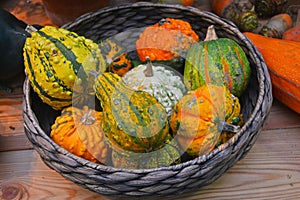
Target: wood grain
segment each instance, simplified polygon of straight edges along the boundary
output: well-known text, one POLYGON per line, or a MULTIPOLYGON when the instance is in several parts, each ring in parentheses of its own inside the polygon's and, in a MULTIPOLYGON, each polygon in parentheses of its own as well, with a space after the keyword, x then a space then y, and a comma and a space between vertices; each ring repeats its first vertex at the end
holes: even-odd
MULTIPOLYGON (((257 141, 246 157, 240 161, 217 181, 210 185, 200 189, 196 193, 187 194, 169 199, 185 199, 189 200, 208 199, 248 199, 252 198, 257 199, 298 199, 300 188, 300 149, 298 145, 300 139, 299 128, 292 128, 290 129, 266 130, 262 131, 257 141)), ((40 199, 41 196, 45 199, 95 199, 106 200, 108 198, 84 189, 65 179, 57 173, 49 168, 42 162, 37 153, 33 150, 24 150, 20 151, 0 152, 0 160, 6 162, 1 162, 0 167, 1 186, 2 190, 6 185, 13 185, 22 186, 25 190, 30 199, 40 199)))

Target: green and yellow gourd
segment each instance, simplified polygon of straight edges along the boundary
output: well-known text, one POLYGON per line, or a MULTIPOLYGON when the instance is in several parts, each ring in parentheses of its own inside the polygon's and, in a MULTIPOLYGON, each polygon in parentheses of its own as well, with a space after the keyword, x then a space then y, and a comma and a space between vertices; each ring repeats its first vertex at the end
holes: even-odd
POLYGON ((166 141, 164 145, 159 149, 151 152, 145 153, 132 153, 124 152, 112 151, 112 162, 113 166, 117 168, 134 169, 146 169, 163 167, 167 167, 172 165, 179 164, 181 161, 181 157, 182 153, 177 141, 170 136, 168 136, 166 141))
POLYGON ((106 72, 97 76, 94 86, 97 98, 99 99, 103 110, 102 127, 106 135, 107 140, 114 150, 119 150, 117 149, 133 152, 149 152, 160 148, 169 132, 169 125, 165 108, 159 103, 157 99, 146 92, 137 90, 134 90, 127 86, 119 75, 110 72, 106 72))
POLYGON ((246 88, 248 84, 251 71, 249 62, 244 51, 235 41, 228 38, 217 38, 213 25, 208 28, 206 39, 195 44, 191 47, 187 55, 184 72, 184 81, 188 90, 193 90, 203 85, 207 84, 226 85, 233 94, 238 97, 240 96, 246 88))
POLYGON ((98 45, 91 40, 64 29, 50 26, 46 26, 38 30, 30 30, 31 37, 27 37, 23 50, 25 70, 29 80, 34 90, 39 96, 43 102, 49 105, 54 109, 59 110, 72 104, 72 98, 74 104, 80 104, 84 102, 88 92, 93 92, 90 87, 94 78, 89 78, 89 70, 101 72, 105 71, 105 61, 98 47, 98 45))

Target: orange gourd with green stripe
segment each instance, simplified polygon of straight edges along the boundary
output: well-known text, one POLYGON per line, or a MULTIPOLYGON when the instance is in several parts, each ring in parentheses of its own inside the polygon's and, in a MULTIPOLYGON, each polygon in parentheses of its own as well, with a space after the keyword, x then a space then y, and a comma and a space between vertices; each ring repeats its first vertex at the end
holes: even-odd
POLYGON ((184 75, 184 81, 186 86, 189 90, 193 90, 203 85, 207 84, 226 85, 230 92, 239 98, 247 86, 251 71, 249 62, 244 51, 235 41, 228 38, 218 38, 212 25, 208 29, 206 39, 193 45, 188 52, 185 64, 184 75))

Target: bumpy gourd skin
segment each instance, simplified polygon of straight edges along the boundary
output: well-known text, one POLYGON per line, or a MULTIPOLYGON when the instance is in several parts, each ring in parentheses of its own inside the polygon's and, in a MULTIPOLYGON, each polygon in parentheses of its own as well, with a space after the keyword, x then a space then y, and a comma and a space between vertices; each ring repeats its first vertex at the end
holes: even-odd
POLYGON ((101 54, 97 44, 91 40, 64 29, 50 26, 46 26, 38 31, 31 33, 31 37, 27 38, 23 49, 25 70, 28 77, 34 90, 43 101, 55 109, 59 110, 67 106, 71 105, 72 101, 74 84, 84 87, 89 87, 93 79, 94 78, 89 78, 89 71, 91 70, 101 72, 105 72, 105 61, 101 54))
POLYGON ((156 66, 152 65, 153 71, 153 75, 149 76, 145 76, 145 71, 148 67, 145 65, 139 65, 131 70, 123 76, 123 80, 127 85, 136 90, 142 90, 148 93, 157 98, 157 100, 165 107, 168 117, 172 114, 174 106, 183 95, 186 94, 186 89, 181 77, 172 70, 163 66, 156 66))
POLYGON ((149 152, 159 148, 164 143, 165 139, 169 132, 169 125, 165 109, 157 100, 147 92, 134 90, 125 85, 121 77, 116 74, 106 72, 100 75, 99 75, 95 83, 95 90, 97 98, 100 100, 103 110, 103 120, 102 127, 107 137, 107 138, 113 149, 117 149, 126 150, 134 152, 149 152))
MULTIPOLYGON (((239 98, 235 96, 228 90, 226 90, 226 111, 225 120, 227 123, 239 126, 242 126, 244 122, 243 116, 241 112, 241 107, 240 103, 239 98)), ((232 137, 236 134, 232 132, 231 132, 222 131, 221 135, 220 135, 218 143, 215 145, 219 145, 225 143, 232 137)))
POLYGON ((186 53, 190 46, 199 40, 198 36, 190 24, 186 21, 179 19, 167 18, 161 20, 155 24, 146 28, 140 35, 136 43, 137 52, 140 60, 142 61, 146 61, 146 57, 149 56, 151 60, 169 60, 177 58, 180 56, 185 57, 186 53))
POLYGON ((70 106, 62 110, 61 115, 56 118, 55 123, 51 127, 51 131, 50 135, 54 142, 63 147, 70 152, 85 159, 95 162, 105 164, 107 163, 110 157, 110 150, 108 146, 105 142, 105 138, 102 128, 101 130, 102 113, 91 109, 86 106, 81 109, 74 107, 70 106))
POLYGON ((182 148, 182 149, 186 149, 187 154, 191 156, 197 156, 208 153, 214 146, 219 134, 217 127, 217 122, 216 120, 218 117, 222 118, 218 112, 219 105, 216 103, 223 102, 224 96, 220 95, 224 92, 224 87, 217 87, 210 89, 206 86, 202 86, 195 90, 190 92, 181 98, 175 106, 173 114, 171 116, 170 124, 173 132, 182 148), (221 94, 216 96, 215 102, 211 95, 213 89, 213 94, 221 94), (217 97, 222 98, 217 102, 217 97))
POLYGON ((238 120, 235 118, 240 116, 240 106, 237 98, 233 96, 225 86, 207 85, 203 85, 195 90, 191 91, 180 99, 174 108, 174 112, 171 116, 170 125, 174 134, 182 148, 186 150, 186 153, 192 156, 197 156, 205 154, 211 151, 215 146, 218 141, 221 131, 218 126, 220 121, 232 122, 232 120, 238 120))
POLYGON ((234 95, 228 90, 226 89, 226 109, 225 121, 228 123, 236 125, 240 125, 240 123, 242 123, 241 106, 239 100, 239 98, 234 95))

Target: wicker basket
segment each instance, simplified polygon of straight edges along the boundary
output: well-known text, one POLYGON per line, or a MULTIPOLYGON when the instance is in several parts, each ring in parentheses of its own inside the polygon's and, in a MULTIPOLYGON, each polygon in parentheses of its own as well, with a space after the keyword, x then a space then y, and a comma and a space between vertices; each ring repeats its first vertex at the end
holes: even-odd
MULTIPOLYGON (((240 99, 245 122, 240 131, 226 143, 206 155, 197 158, 174 166, 152 169, 137 169, 131 170, 119 169, 90 162, 74 155, 59 146, 49 138, 50 126, 59 113, 43 103, 32 89, 27 79, 24 84, 24 100, 23 113, 25 124, 25 132, 35 149, 40 155, 45 164, 59 173, 64 177, 83 187, 100 194, 119 197, 147 197, 175 195, 196 190, 213 182, 221 176, 238 161, 243 158, 253 145, 267 118, 272 103, 271 84, 266 66, 262 57, 250 41, 231 23, 211 13, 199 10, 195 8, 175 5, 144 3, 138 3, 116 7, 109 7, 93 13, 89 13, 64 26, 65 28, 97 41, 128 30, 129 34, 125 38, 136 38, 138 33, 129 30, 154 24, 162 18, 167 17, 180 18, 189 22, 203 40, 208 25, 214 25, 219 37, 227 37, 236 41, 245 51, 251 64, 252 73, 250 83, 247 90, 240 99)), ((134 42, 128 42, 128 48, 133 48, 134 42)))

